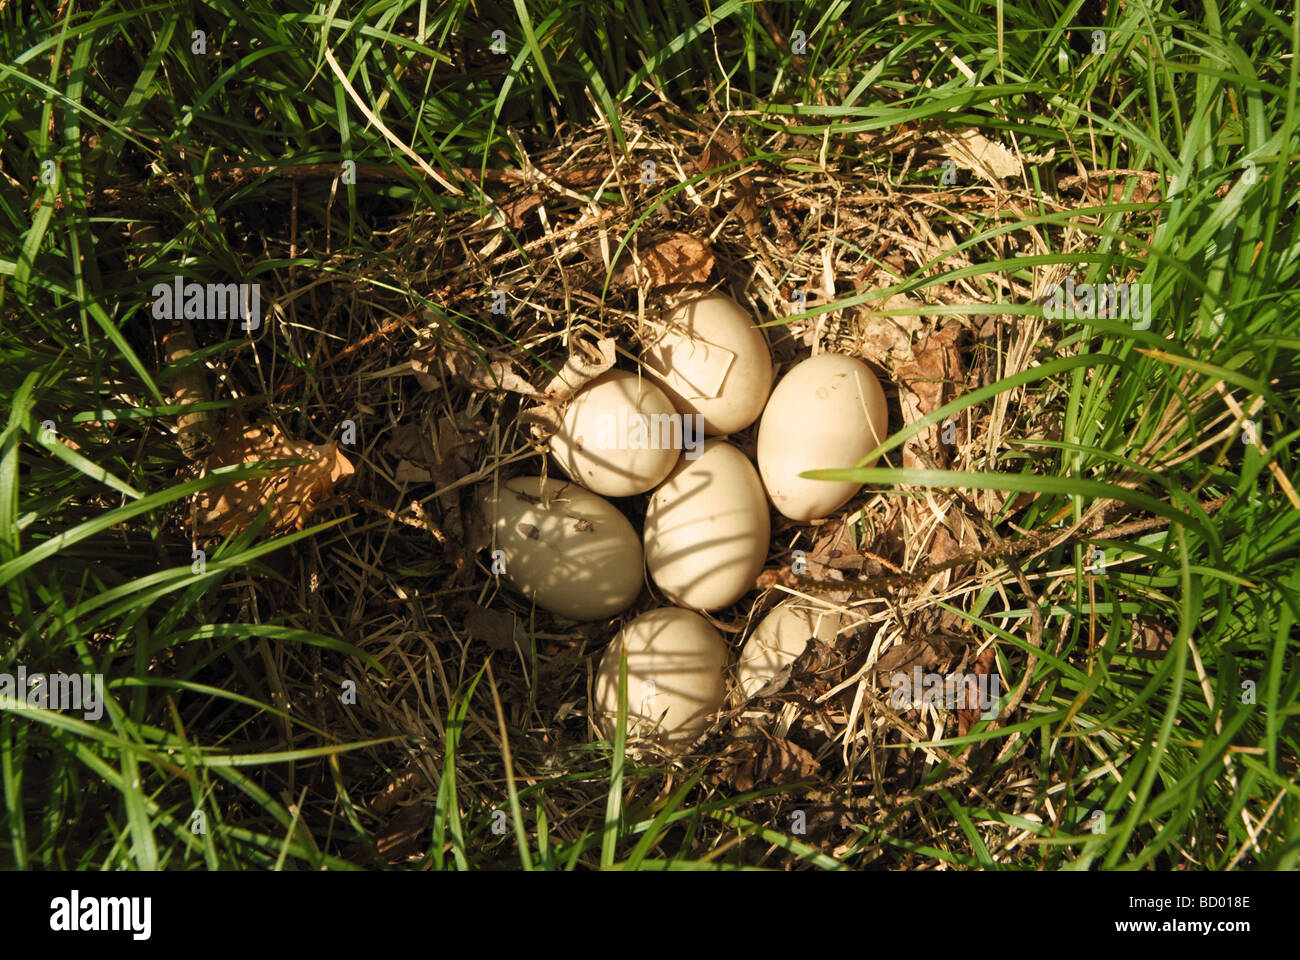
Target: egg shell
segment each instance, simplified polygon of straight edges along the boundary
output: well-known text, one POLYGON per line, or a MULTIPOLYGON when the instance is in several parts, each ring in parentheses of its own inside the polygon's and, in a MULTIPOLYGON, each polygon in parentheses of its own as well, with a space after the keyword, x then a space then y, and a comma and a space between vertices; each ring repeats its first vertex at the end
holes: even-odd
POLYGON ((591 620, 612 617, 634 603, 644 583, 641 544, 633 527, 618 509, 604 499, 574 483, 531 476, 504 481, 496 492, 488 491, 482 502, 483 512, 495 534, 494 545, 504 553, 506 579, 544 610, 575 620, 591 620))
POLYGON ((641 360, 647 371, 659 381, 680 413, 702 415, 705 434, 724 435, 747 428, 760 416, 771 387, 772 365, 767 339, 746 311, 727 295, 713 294, 677 304, 664 318, 664 328, 648 338, 641 360))
MULTIPOLYGON (((804 601, 788 601, 773 608, 758 625, 743 646, 737 666, 737 679, 743 695, 747 699, 753 697, 766 685, 778 677, 785 668, 803 653, 811 636, 829 644, 835 639, 839 625, 839 614, 835 610, 814 606, 804 601)), ((785 686, 783 681, 770 692, 775 692, 785 686)))
POLYGON ((627 624, 605 650, 595 677, 594 701, 603 735, 612 740, 616 731, 620 650, 627 650, 628 733, 638 736, 652 735, 671 751, 683 751, 704 732, 722 704, 724 693, 723 673, 728 650, 717 630, 698 614, 674 606, 650 610, 627 624))
POLYGON ((752 464, 739 449, 715 437, 703 443, 698 459, 683 458, 649 500, 644 525, 646 568, 657 587, 675 604, 691 609, 714 610, 730 605, 754 587, 770 546, 770 513, 761 482, 752 464))
POLYGON ((828 516, 854 496, 862 484, 799 478, 800 473, 808 470, 853 467, 887 436, 888 416, 883 389, 872 371, 860 360, 830 352, 799 362, 778 382, 769 399, 758 431, 757 460, 761 478, 774 506, 787 518, 803 522, 828 516))
POLYGON ((550 450, 567 475, 600 495, 622 497, 646 492, 662 481, 676 463, 682 444, 682 422, 670 399, 648 378, 626 371, 612 370, 600 376, 578 392, 565 411, 560 429, 551 437, 550 450))

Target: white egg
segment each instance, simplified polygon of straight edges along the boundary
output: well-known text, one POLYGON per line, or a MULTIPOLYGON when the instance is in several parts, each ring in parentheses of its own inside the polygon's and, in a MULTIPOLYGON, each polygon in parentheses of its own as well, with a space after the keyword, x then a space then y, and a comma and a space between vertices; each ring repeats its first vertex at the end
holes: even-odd
MULTIPOLYGON (((743 646, 737 667, 737 679, 745 699, 753 697, 766 685, 780 676, 783 670, 803 653, 811 636, 829 644, 835 639, 839 625, 839 614, 834 610, 800 600, 791 600, 776 606, 758 625, 743 646)), ((785 685, 783 681, 770 692, 775 692, 785 685)))
POLYGON ((596 676, 594 698, 599 726, 606 739, 614 738, 618 710, 620 650, 627 651, 627 701, 629 734, 637 736, 652 736, 670 750, 683 751, 705 731, 723 703, 723 674, 728 650, 717 630, 700 615, 674 606, 651 610, 628 623, 604 651, 596 676))
POLYGON ((675 464, 683 443, 681 418, 666 395, 649 379, 626 371, 612 370, 598 377, 577 393, 565 412, 560 429, 551 437, 550 450, 566 474, 592 491, 607 496, 622 497, 643 493, 661 482, 675 464))
POLYGON ((489 490, 482 502, 483 512, 494 533, 493 549, 502 550, 506 579, 544 610, 575 620, 592 620, 614 616, 634 603, 643 585, 642 549, 632 524, 609 502, 572 482, 535 477, 520 477, 501 483, 496 493, 489 490))
POLYGON ((887 436, 888 416, 883 389, 870 369, 858 359, 838 354, 822 354, 796 364, 776 385, 765 408, 758 432, 757 459, 760 475, 773 505, 785 516, 798 522, 826 517, 852 498, 862 484, 800 478, 799 473, 816 469, 853 467, 887 436))
POLYGON ((744 429, 759 418, 771 387, 772 367, 766 336, 741 306, 725 295, 713 294, 681 303, 665 315, 663 328, 648 336, 642 356, 644 367, 660 381, 679 412, 701 416, 704 433, 721 436, 744 429))
POLYGON ((683 458, 648 501, 644 529, 646 567, 653 581, 674 604, 692 609, 715 610, 729 605, 753 588, 766 558, 770 539, 769 509, 762 485, 750 461, 736 447, 713 437, 702 445, 698 459, 683 458))

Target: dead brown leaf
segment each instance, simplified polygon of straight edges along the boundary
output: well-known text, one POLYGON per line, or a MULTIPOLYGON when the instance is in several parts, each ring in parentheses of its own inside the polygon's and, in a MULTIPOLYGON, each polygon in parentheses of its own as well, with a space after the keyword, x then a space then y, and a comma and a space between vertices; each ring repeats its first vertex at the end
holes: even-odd
POLYGON ((392 864, 400 862, 421 848, 421 838, 431 825, 435 815, 433 808, 420 802, 416 802, 399 809, 391 818, 376 842, 376 847, 387 863, 392 864))
POLYGON ((611 279, 614 284, 621 286, 636 286, 645 283, 652 287, 671 285, 706 283, 712 272, 715 260, 713 252, 704 241, 685 233, 674 233, 659 237, 638 247, 640 269, 631 257, 624 254, 611 279))
MULTIPOLYGON (((214 436, 213 416, 210 411, 196 412, 177 416, 177 438, 183 451, 191 460, 199 461, 211 452, 214 436)), ((206 401, 210 398, 203 366, 191 365, 181 369, 169 383, 171 404, 184 405, 206 401)), ((198 350, 189 321, 181 318, 175 320, 162 336, 163 348, 169 366, 198 350)))
POLYGON ((470 604, 467 610, 464 621, 466 630, 472 639, 486 643, 493 650, 512 650, 515 646, 518 627, 516 619, 513 614, 485 608, 476 604, 470 604))
MULTIPOLYGON (((921 315, 900 315, 889 316, 865 316, 858 322, 862 343, 860 352, 863 357, 887 369, 897 364, 913 360, 912 341, 925 327, 921 315)), ((900 294, 896 294, 882 301, 868 305, 873 309, 885 310, 902 309, 915 306, 915 302, 900 294)))
MULTIPOLYGON (((908 425, 935 411, 953 398, 964 379, 963 365, 958 345, 963 330, 959 324, 953 323, 920 341, 912 347, 913 360, 894 365, 893 374, 898 386, 900 408, 904 424, 908 425)), ((949 457, 942 440, 943 424, 936 424, 904 443, 903 468, 929 465, 917 455, 922 451, 937 464, 945 463, 949 457)))
POLYGON ((394 778, 371 800, 370 805, 372 811, 381 816, 389 814, 399 802, 407 798, 419 776, 418 770, 412 766, 394 778))
POLYGON ((1138 617, 1135 622, 1130 644, 1130 652, 1135 656, 1150 659, 1163 659, 1176 638, 1176 631, 1167 624, 1145 617, 1138 617))
POLYGON ((929 545, 928 563, 935 564, 943 563, 962 552, 956 539, 944 525, 940 524, 935 528, 934 533, 929 545))
POLYGON ((544 198, 538 194, 529 194, 508 202, 501 207, 506 223, 510 230, 515 231, 521 230, 527 223, 530 214, 542 205, 544 198))
POLYGON ((450 415, 444 415, 437 422, 436 427, 431 429, 422 424, 402 424, 394 428, 385 447, 386 452, 399 461, 394 471, 395 481, 409 483, 425 483, 434 482, 442 486, 450 485, 470 468, 477 434, 472 423, 465 424, 467 430, 450 415))
MULTIPOLYGON (((845 603, 854 597, 853 585, 846 582, 843 590, 829 586, 830 582, 845 582, 845 575, 841 570, 823 566, 815 567, 811 564, 806 564, 801 576, 811 576, 820 581, 817 590, 818 597, 834 603, 845 603)), ((791 565, 786 565, 779 569, 771 579, 772 583, 779 582, 790 587, 798 588, 800 585, 791 565)), ((758 586, 762 590, 767 579, 760 575, 758 586)))
POLYGON ((397 465, 393 475, 396 482, 404 484, 434 483, 434 475, 429 469, 417 465, 406 459, 401 459, 397 465))
POLYGON ((696 164, 696 173, 706 173, 724 167, 728 168, 709 177, 716 182, 728 181, 734 191, 735 213, 747 235, 755 240, 762 231, 757 190, 752 176, 744 166, 731 166, 744 160, 748 155, 742 143, 722 129, 717 129, 704 141, 702 150, 696 164), (737 175, 736 170, 747 171, 737 175))
POLYGON ((267 475, 229 483, 195 495, 196 534, 200 536, 226 536, 248 526, 267 502, 274 497, 270 512, 270 525, 272 530, 303 529, 311 514, 333 499, 332 492, 337 482, 355 471, 334 440, 320 445, 286 439, 275 424, 266 426, 226 427, 205 464, 208 473, 224 466, 263 461, 306 458, 306 463, 281 467, 267 475))
POLYGON ((825 578, 830 570, 861 571, 864 567, 866 558, 855 548, 849 526, 839 520, 831 519, 817 527, 813 549, 807 555, 808 572, 810 576, 820 579, 825 578))
POLYGON ((924 671, 929 671, 943 660, 950 658, 952 652, 947 642, 940 636, 907 639, 896 643, 878 657, 875 666, 877 676, 884 687, 889 689, 891 676, 898 673, 907 673, 918 666, 924 671))
POLYGON ((400 458, 421 466, 431 466, 438 461, 437 447, 429 431, 415 424, 398 425, 391 433, 385 447, 386 451, 392 456, 400 458))
POLYGON ((754 789, 757 785, 769 783, 779 785, 811 780, 820 774, 820 765, 807 749, 787 739, 774 737, 764 732, 760 732, 760 738, 753 741, 754 753, 737 764, 733 778, 734 786, 742 792, 754 789))
MULTIPOLYGON (((957 709, 958 735, 963 737, 977 723, 981 715, 979 704, 978 689, 975 681, 968 676, 965 686, 965 695, 964 704, 957 709)), ((996 652, 991 644, 973 661, 968 672, 972 677, 989 676, 996 672, 996 652)))
POLYGON ((518 422, 529 427, 535 438, 539 441, 544 441, 561 429, 563 418, 563 412, 557 405, 545 403, 526 408, 518 414, 518 422))
POLYGON ((585 165, 554 172, 549 175, 556 181, 570 188, 594 187, 611 175, 611 166, 607 163, 585 165))

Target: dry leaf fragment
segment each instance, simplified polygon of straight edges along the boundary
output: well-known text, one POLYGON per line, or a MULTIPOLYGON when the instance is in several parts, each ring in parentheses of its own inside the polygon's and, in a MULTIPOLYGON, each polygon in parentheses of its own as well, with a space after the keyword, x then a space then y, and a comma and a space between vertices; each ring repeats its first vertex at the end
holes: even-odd
POLYGON ((451 484, 466 472, 471 464, 476 438, 472 423, 467 431, 450 416, 442 416, 433 428, 420 424, 401 424, 393 430, 385 447, 386 452, 400 461, 394 471, 394 479, 399 482, 416 483, 434 482, 442 486, 451 484))
POLYGON ((394 429, 385 447, 387 453, 400 459, 394 471, 394 479, 399 483, 429 483, 435 480, 433 467, 438 461, 437 449, 428 431, 413 424, 403 424, 394 429))
POLYGON ((896 643, 878 657, 875 666, 876 673, 880 682, 886 689, 890 688, 892 677, 896 674, 908 674, 913 668, 918 667, 925 671, 929 671, 949 653, 945 642, 941 637, 909 639, 896 643))
POLYGON ((1130 641, 1130 652, 1135 656, 1148 659, 1164 659, 1176 638, 1176 631, 1169 625, 1148 617, 1136 617, 1134 624, 1134 629, 1130 641))
MULTIPOLYGON (((904 424, 909 425, 940 408, 955 395, 955 386, 964 380, 963 365, 957 344, 962 332, 961 325, 953 323, 914 345, 912 349, 913 358, 911 362, 896 364, 893 369, 894 378, 898 385, 900 408, 904 424)), ((903 468, 928 465, 917 456, 923 450, 935 463, 944 460, 940 424, 935 424, 905 443, 903 454, 903 468)))
POLYGON ((544 198, 538 194, 529 194, 510 201, 501 207, 506 223, 510 230, 517 231, 523 228, 527 223, 529 215, 535 210, 542 205, 544 198))
POLYGON ((435 816, 434 809, 418 801, 407 806, 400 807, 390 820, 376 841, 376 849, 388 864, 398 864, 420 849, 422 838, 429 828, 435 816))
POLYGON ((715 182, 727 180, 734 186, 735 212, 748 236, 755 240, 761 232, 761 225, 757 190, 749 167, 732 165, 742 162, 748 155, 742 143, 721 129, 717 129, 706 142, 696 165, 697 173, 707 173, 723 167, 728 168, 709 177, 715 182), (736 170, 746 171, 737 175, 736 170))
MULTIPOLYGON (((858 323, 862 344, 860 353, 866 359, 887 369, 900 362, 906 362, 912 359, 911 345, 916 335, 925 328, 921 315, 892 315, 888 316, 865 316, 858 323)), ((908 308, 917 304, 904 295, 896 294, 882 301, 866 305, 873 309, 888 310, 908 308)))
POLYGON ((982 712, 980 708, 977 683, 973 678, 993 675, 996 671, 996 652, 990 644, 972 663, 965 685, 965 703, 956 711, 958 722, 958 734, 963 737, 980 719, 982 712))
POLYGON ((415 424, 401 424, 392 431, 385 446, 386 453, 422 466, 430 466, 438 462, 438 451, 429 431, 415 424))
POLYGON ((567 400, 584 385, 612 368, 616 358, 616 344, 612 338, 603 338, 593 343, 576 336, 570 343, 570 354, 560 372, 547 386, 544 391, 546 397, 554 401, 567 400))
POLYGON ((685 233, 672 233, 639 245, 640 271, 632 259, 625 254, 623 261, 614 271, 612 283, 622 286, 636 286, 644 282, 653 287, 682 284, 706 283, 713 269, 715 259, 711 249, 704 241, 685 233))
POLYGON ((406 799, 418 778, 417 770, 413 767, 410 767, 390 781, 371 801, 369 805, 372 811, 381 816, 389 814, 402 800, 406 799))
POLYGON ((939 524, 935 529, 929 544, 928 563, 933 564, 941 564, 958 555, 962 552, 959 543, 946 526, 939 524))
POLYGON ((512 363, 504 360, 495 360, 486 365, 477 357, 457 352, 446 354, 448 368, 455 376, 476 389, 494 392, 502 389, 531 397, 540 397, 539 392, 526 380, 517 373, 512 363))
POLYGON ((580 166, 550 173, 549 176, 557 182, 569 188, 580 188, 596 186, 610 176, 612 168, 607 162, 580 166))
POLYGON ((734 777, 735 787, 742 792, 750 790, 761 783, 787 784, 814 779, 820 772, 820 765, 807 749, 787 739, 773 737, 763 732, 762 739, 756 742, 754 753, 736 766, 734 777))
POLYGON ((829 519, 814 531, 814 546, 805 559, 809 575, 819 579, 827 576, 830 570, 862 570, 864 559, 855 547, 849 526, 839 519, 829 519))
POLYGON ((270 510, 271 530, 302 529, 311 514, 332 499, 332 491, 338 481, 355 471, 334 440, 320 445, 286 439, 275 424, 263 427, 226 428, 204 465, 208 473, 224 466, 264 461, 307 458, 307 463, 284 466, 265 475, 232 482, 195 495, 196 536, 229 535, 249 525, 268 501, 275 498, 270 510))
MULTIPOLYGON (((183 452, 192 460, 199 460, 209 453, 214 440, 214 427, 210 411, 180 414, 177 418, 177 437, 183 452)), ((187 405, 205 401, 209 398, 204 368, 198 365, 191 365, 181 369, 168 385, 171 393, 168 401, 177 405, 187 405)), ((168 365, 173 364, 198 350, 189 321, 182 318, 176 320, 163 335, 162 342, 168 365)))
POLYGON ((523 424, 529 427, 535 438, 540 442, 547 439, 562 427, 562 412, 557 406, 547 403, 528 408, 519 413, 518 420, 523 424))
POLYGON ((433 473, 426 468, 417 465, 406 459, 401 459, 394 471, 394 479, 399 483, 409 484, 430 483, 434 481, 433 473))
POLYGON ((510 650, 515 646, 518 629, 516 618, 510 613, 488 609, 473 603, 465 614, 465 628, 472 639, 484 642, 493 650, 510 650))
POLYGON ((985 137, 974 128, 969 128, 955 135, 940 133, 942 153, 952 159, 957 166, 970 170, 999 186, 1001 178, 1019 176, 1021 172, 1021 163, 1015 154, 1002 144, 985 137))

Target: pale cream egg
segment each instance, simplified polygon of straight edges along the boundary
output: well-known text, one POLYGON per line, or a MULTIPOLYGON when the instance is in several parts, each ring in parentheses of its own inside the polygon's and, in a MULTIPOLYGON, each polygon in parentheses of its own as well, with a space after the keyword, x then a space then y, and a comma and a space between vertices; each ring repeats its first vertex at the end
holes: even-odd
POLYGON ((704 443, 696 460, 684 457, 650 498, 645 516, 644 541, 647 571, 658 588, 675 604, 691 609, 714 610, 730 605, 754 587, 769 549, 770 519, 766 496, 754 467, 741 451, 721 439, 711 438, 704 443))
MULTIPOLYGON (((812 636, 828 644, 835 639, 840 621, 838 611, 802 600, 792 600, 781 603, 771 610, 758 625, 743 646, 737 665, 737 679, 744 698, 751 698, 766 686, 779 678, 789 665, 803 653, 812 636)), ((785 685, 783 679, 768 692, 775 693, 785 685)))
POLYGON ((602 374, 578 392, 565 411, 560 429, 551 437, 550 451, 567 475, 594 492, 605 496, 622 497, 646 492, 662 481, 676 462, 683 444, 682 419, 664 392, 649 379, 627 371, 612 370, 602 374))
POLYGON ((717 630, 698 614, 674 606, 649 610, 626 625, 604 651, 595 679, 594 701, 599 728, 606 739, 613 740, 618 712, 620 651, 627 651, 627 710, 629 735, 656 738, 667 749, 678 752, 690 746, 704 732, 723 703, 724 687, 723 674, 728 650, 717 630))
POLYGON ((647 337, 642 356, 643 367, 662 384, 679 413, 702 416, 703 431, 710 435, 726 435, 746 428, 759 418, 771 387, 772 365, 766 336, 743 308, 728 296, 716 293, 683 301, 665 313, 663 326, 647 337))
POLYGON ((872 371, 858 359, 830 352, 798 362, 777 384, 766 405, 758 432, 757 459, 761 479, 774 506, 789 519, 804 521, 826 517, 852 498, 862 485, 845 481, 829 481, 800 478, 799 473, 810 470, 853 467, 887 436, 888 416, 884 391, 872 371))
POLYGON ((503 481, 495 492, 489 490, 482 500, 482 510, 493 532, 493 563, 502 563, 506 579, 541 608, 574 620, 590 620, 612 617, 634 603, 644 583, 641 542, 630 522, 608 501, 574 483, 531 476, 503 481))

